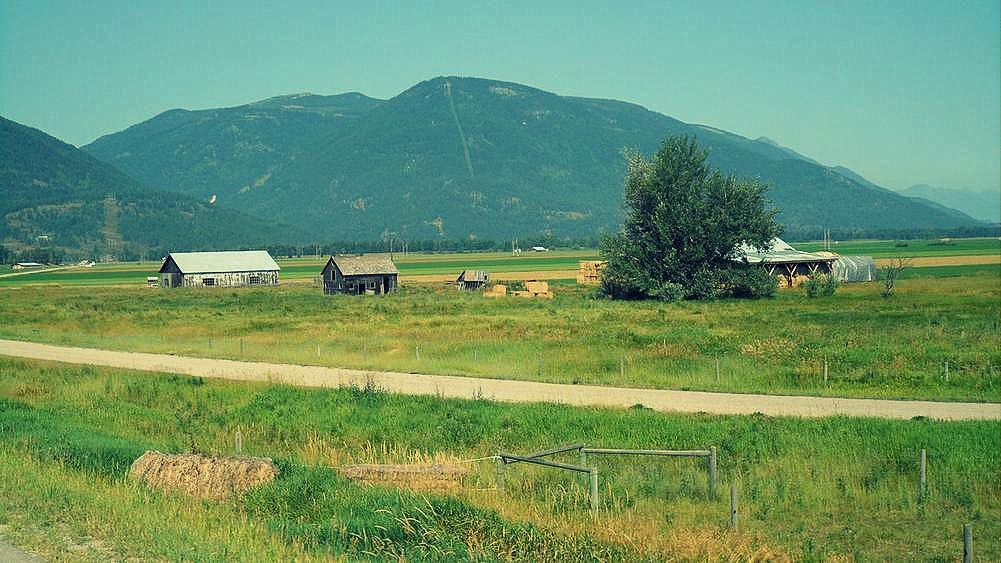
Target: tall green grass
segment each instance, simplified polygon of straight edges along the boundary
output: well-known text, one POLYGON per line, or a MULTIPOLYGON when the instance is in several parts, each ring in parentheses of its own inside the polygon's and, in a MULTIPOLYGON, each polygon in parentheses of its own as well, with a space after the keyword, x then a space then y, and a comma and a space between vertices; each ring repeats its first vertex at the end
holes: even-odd
MULTIPOLYGON (((371 389, 312 390, 0 359, 0 446, 41 474, 87 475, 126 498, 149 526, 157 520, 148 512, 173 499, 157 495, 145 509, 136 495, 150 495, 121 480, 125 462, 143 449, 231 453, 234 432, 241 430, 246 453, 277 458, 284 474, 275 484, 248 495, 224 511, 281 540, 280 545, 310 554, 419 558, 427 552, 447 558, 581 559, 658 558, 686 553, 689 558, 744 558, 763 553, 809 560, 840 556, 862 559, 949 559, 958 552, 962 523, 974 522, 979 555, 989 561, 1001 557, 1001 427, 998 422, 895 421, 845 418, 815 419, 662 414, 639 408, 620 410, 574 408, 556 405, 504 405, 486 401, 394 396, 371 389), (591 458, 601 477, 601 515, 593 520, 587 512, 586 486, 573 475, 521 464, 507 466, 505 492, 492 491, 494 467, 489 461, 474 462, 464 493, 456 500, 381 489, 362 489, 344 482, 324 466, 350 462, 403 462, 415 459, 476 459, 502 450, 525 452, 577 440, 606 447, 719 448, 722 491, 733 481, 740 489, 742 534, 726 534, 726 498, 708 499, 704 463, 694 460, 591 458), (918 452, 928 449, 930 494, 920 500, 917 490, 918 452)), ((7 509, 31 515, 31 504, 6 498, 14 493, 0 486, 7 509)), ((221 509, 205 502, 205 518, 221 509)), ((126 551, 138 547, 119 537, 126 551)), ((192 523, 201 534, 208 523, 192 523)))
POLYGON ((776 298, 758 301, 732 300, 707 303, 616 302, 593 298, 587 289, 560 285, 555 300, 491 299, 438 286, 413 286, 386 297, 325 296, 316 288, 204 289, 157 290, 141 288, 26 288, 5 292, 0 300, 0 337, 105 348, 277 362, 572 383, 763 393, 948 400, 999 401, 999 320, 1001 288, 995 275, 958 278, 903 280, 893 298, 881 298, 878 283, 846 285, 833 297, 808 300, 801 291, 781 291, 776 298), (823 382, 823 361, 829 364, 829 380, 823 382))

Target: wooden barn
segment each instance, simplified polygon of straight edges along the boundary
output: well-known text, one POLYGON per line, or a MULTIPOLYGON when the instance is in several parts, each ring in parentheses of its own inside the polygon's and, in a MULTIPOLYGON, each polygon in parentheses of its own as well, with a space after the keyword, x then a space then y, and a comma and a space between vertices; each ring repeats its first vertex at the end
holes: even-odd
POLYGON ((770 249, 763 251, 754 247, 744 246, 738 249, 738 255, 736 260, 752 266, 760 267, 770 274, 780 278, 780 287, 794 287, 800 284, 812 274, 832 274, 832 263, 838 260, 836 256, 824 255, 799 251, 780 239, 775 237, 770 243, 770 249))
POLYGON ((464 270, 459 276, 455 283, 459 290, 481 290, 489 281, 490 276, 489 272, 478 270, 464 270))
POLYGON ((273 286, 279 283, 279 266, 267 251, 251 251, 197 252, 169 253, 159 271, 159 287, 233 287, 262 285, 273 286))
POLYGON ((398 286, 398 270, 390 257, 385 255, 363 255, 359 256, 331 256, 322 272, 324 294, 378 295, 394 292, 398 286))

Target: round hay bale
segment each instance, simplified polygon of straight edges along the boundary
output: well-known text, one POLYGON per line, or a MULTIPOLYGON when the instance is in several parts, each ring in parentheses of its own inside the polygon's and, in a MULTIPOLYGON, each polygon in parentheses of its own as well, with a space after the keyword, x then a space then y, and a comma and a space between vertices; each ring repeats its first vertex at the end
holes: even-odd
POLYGON ((239 457, 231 458, 206 456, 198 454, 166 454, 156 451, 147 451, 132 464, 129 471, 130 477, 145 482, 148 486, 169 491, 179 491, 192 496, 220 500, 272 481, 280 473, 270 458, 239 457))

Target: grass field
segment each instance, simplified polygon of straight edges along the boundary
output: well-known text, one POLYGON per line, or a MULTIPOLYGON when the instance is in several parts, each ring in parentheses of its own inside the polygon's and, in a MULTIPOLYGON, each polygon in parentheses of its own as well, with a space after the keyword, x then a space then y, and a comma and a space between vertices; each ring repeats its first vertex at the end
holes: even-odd
POLYGON ((957 277, 902 280, 894 298, 880 298, 878 283, 846 285, 830 298, 808 299, 800 290, 780 291, 776 298, 757 301, 733 300, 705 303, 618 302, 592 298, 589 290, 573 285, 559 286, 555 300, 490 299, 440 286, 416 285, 384 298, 325 296, 312 287, 223 289, 185 288, 168 291, 145 288, 28 287, 5 291, 0 303, 0 337, 92 347, 290 363, 559 382, 761 393, 948 400, 999 401, 999 323, 1001 284, 996 273, 957 277), (829 363, 829 381, 821 379, 824 359, 829 363))
POLYGON ((818 420, 661 414, 642 409, 610 410, 392 396, 370 389, 312 390, 0 359, 0 523, 14 542, 51 554, 68 552, 96 559, 118 558, 211 560, 320 559, 333 554, 350 559, 511 559, 540 561, 648 559, 955 560, 961 552, 961 525, 973 522, 979 560, 1001 558, 1001 498, 997 476, 1001 453, 998 422, 889 421, 839 418, 818 420), (606 447, 719 448, 722 491, 733 481, 740 490, 741 532, 729 533, 726 495, 707 499, 704 465, 693 460, 595 459, 601 480, 601 511, 594 520, 588 515, 585 486, 570 475, 521 465, 508 467, 505 492, 493 491, 493 463, 476 462, 462 492, 452 498, 379 488, 362 488, 341 480, 329 467, 347 463, 477 459, 503 449, 523 452, 575 441, 606 447), (275 483, 231 502, 199 501, 150 491, 123 478, 129 463, 146 449, 229 453, 235 430, 241 430, 247 454, 274 457, 284 473, 275 483), (929 494, 921 501, 917 492, 917 461, 920 448, 929 450, 929 494))
MULTIPOLYGON (((841 241, 831 246, 830 250, 843 255, 867 255, 877 259, 901 256, 906 257, 1001 255, 1001 238, 958 238, 956 239, 906 240, 898 241, 882 240, 841 241)), ((793 244, 799 250, 810 252, 823 250, 823 242, 803 242, 793 244)))

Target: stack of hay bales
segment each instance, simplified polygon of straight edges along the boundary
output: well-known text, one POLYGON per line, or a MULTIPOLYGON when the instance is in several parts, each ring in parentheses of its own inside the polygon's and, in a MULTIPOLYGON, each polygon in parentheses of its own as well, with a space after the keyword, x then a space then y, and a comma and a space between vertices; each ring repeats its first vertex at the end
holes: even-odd
POLYGON ((548 282, 542 281, 525 281, 525 290, 512 292, 512 295, 517 297, 538 298, 544 298, 549 299, 553 298, 553 294, 550 290, 548 282))
POLYGON ((507 286, 503 284, 496 284, 490 287, 482 294, 486 297, 502 297, 507 295, 507 286))
POLYGON ((468 468, 457 465, 394 465, 360 464, 341 467, 337 471, 339 475, 350 480, 364 484, 402 487, 415 490, 433 491, 458 492, 461 488, 463 478, 468 472, 468 468))
POLYGON ((577 283, 583 285, 599 285, 601 282, 601 273, 608 261, 579 261, 579 271, 577 277, 577 283))
POLYGON ((133 463, 129 471, 130 477, 144 482, 151 487, 169 491, 179 491, 192 496, 220 500, 272 481, 280 473, 270 459, 245 457, 233 458, 213 457, 196 454, 186 454, 172 455, 154 451, 147 451, 133 463))

